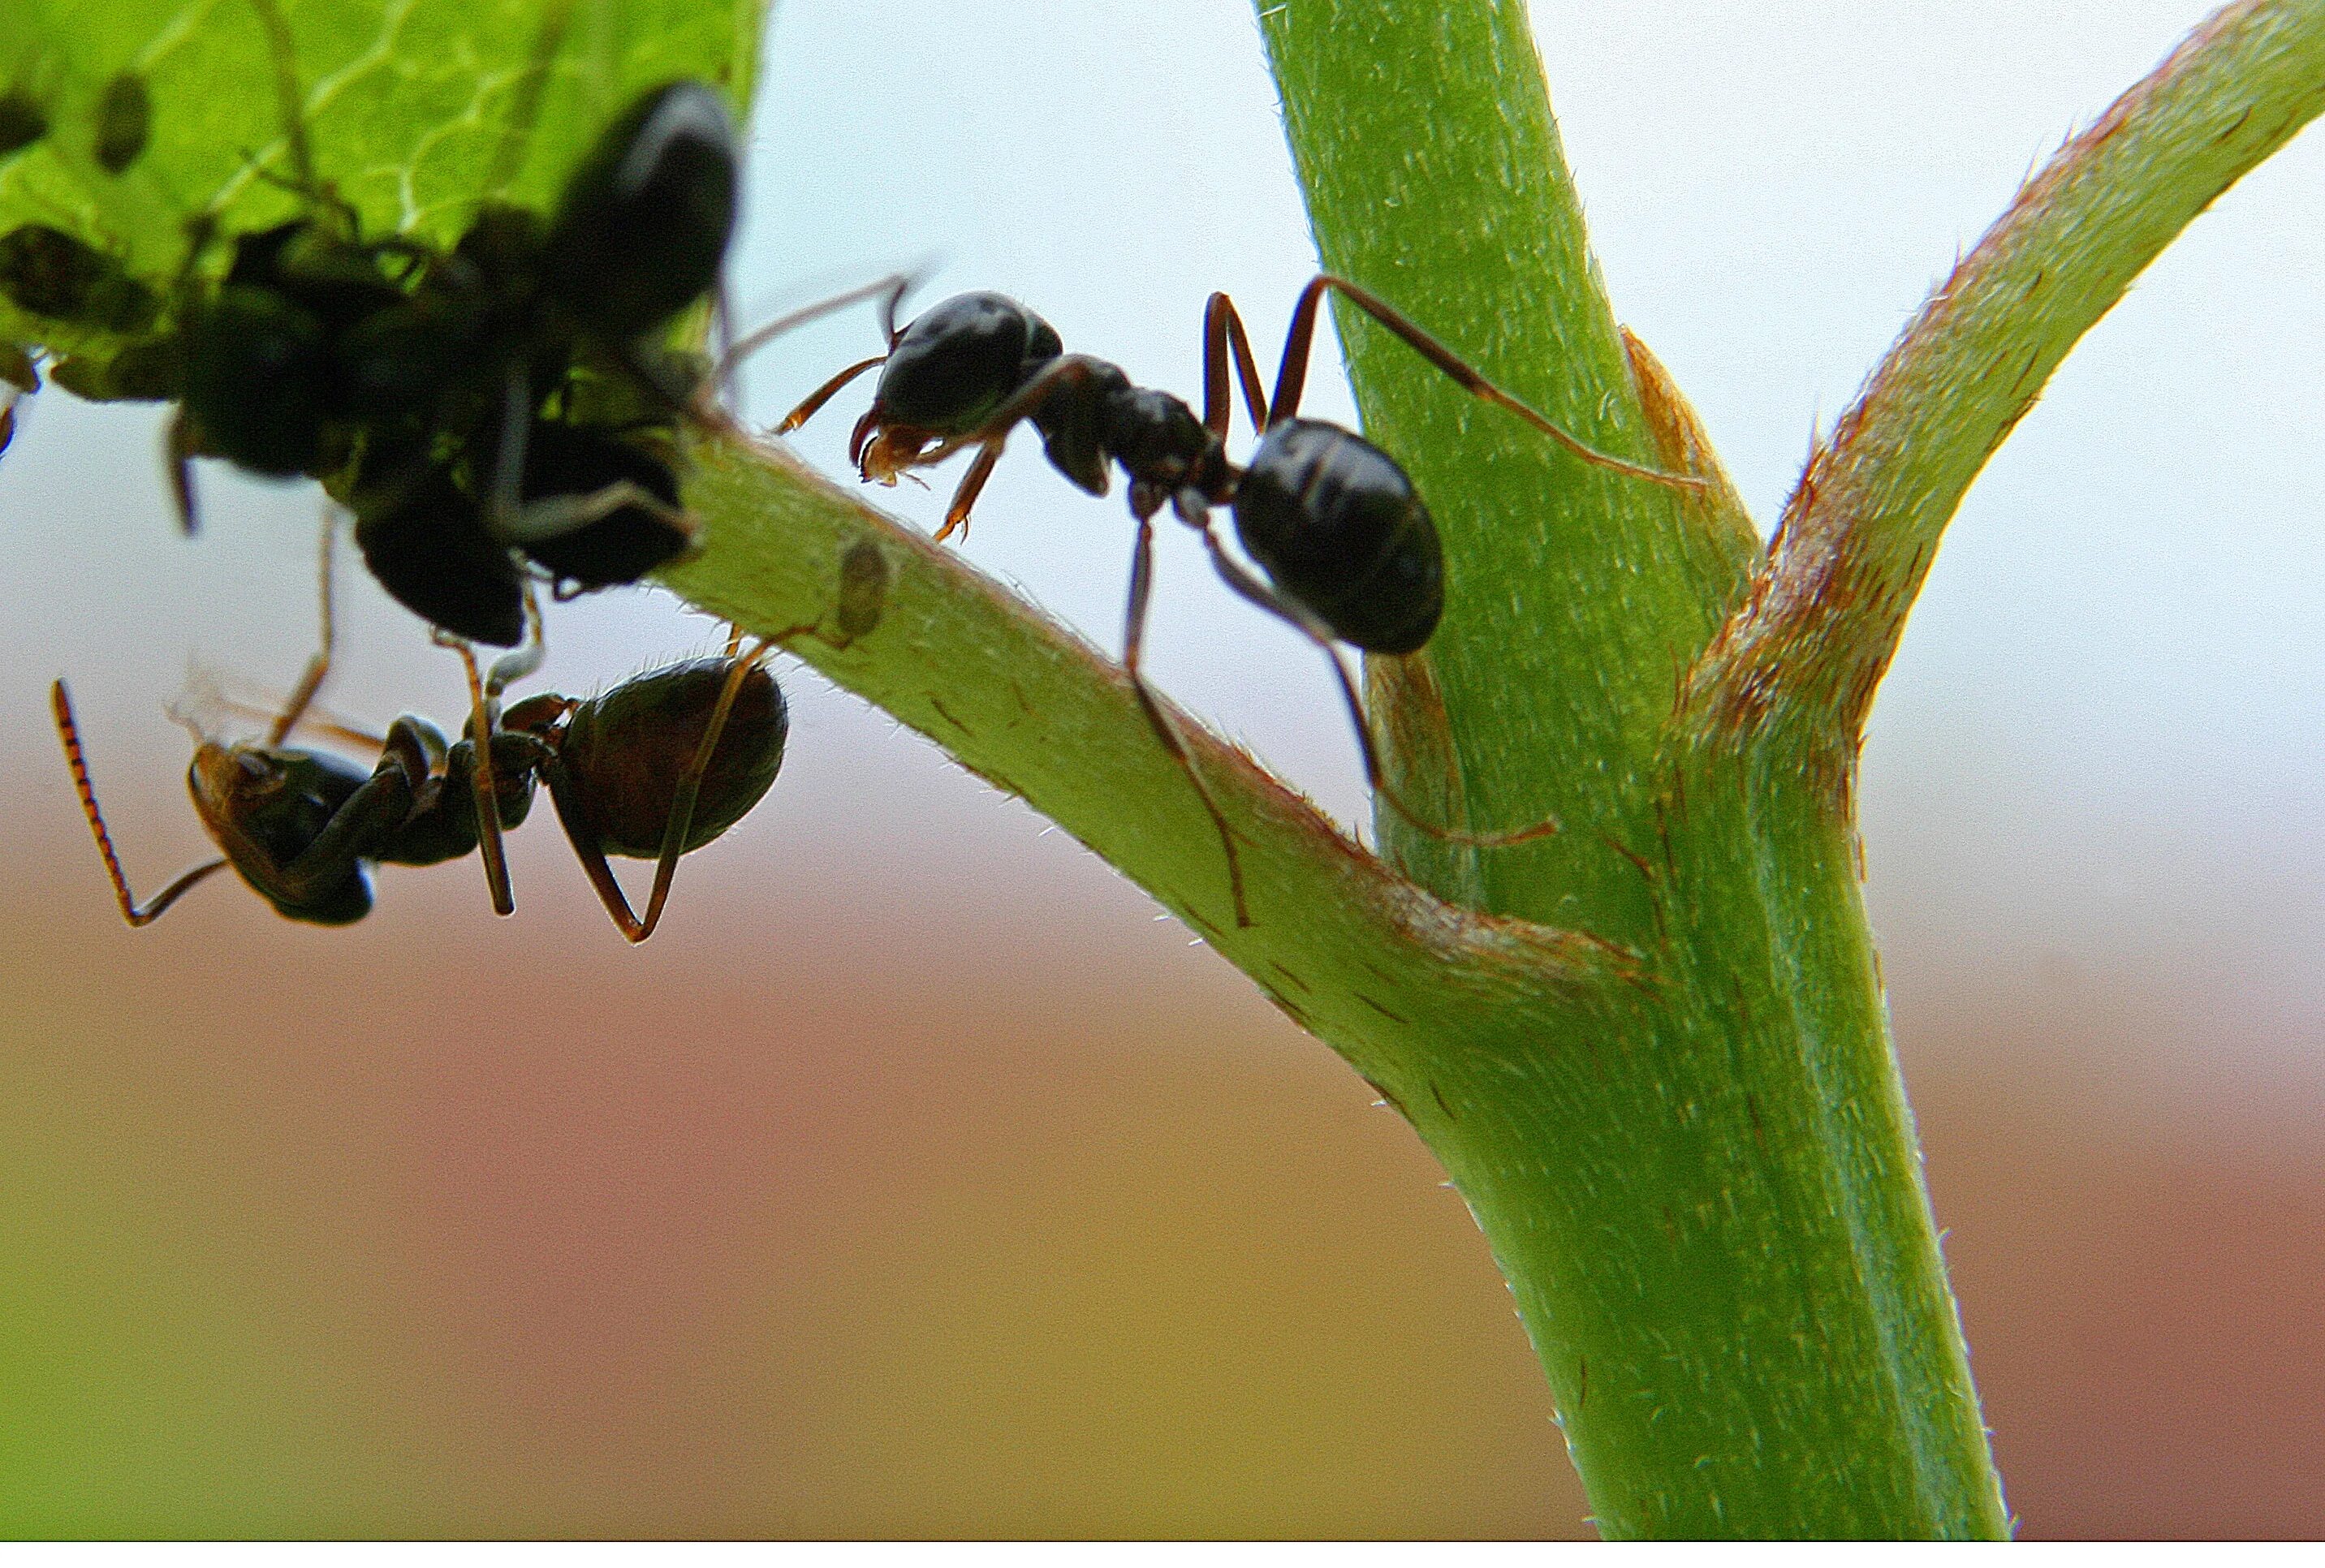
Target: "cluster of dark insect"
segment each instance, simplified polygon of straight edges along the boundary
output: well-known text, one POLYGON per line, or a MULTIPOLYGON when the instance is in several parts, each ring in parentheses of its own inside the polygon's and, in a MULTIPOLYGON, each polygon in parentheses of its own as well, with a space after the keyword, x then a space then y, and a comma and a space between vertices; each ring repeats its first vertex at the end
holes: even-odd
MULTIPOLYGON (((366 912, 371 863, 427 863, 480 852, 497 910, 514 907, 500 841, 546 781, 572 844, 616 924, 635 942, 655 927, 677 859, 736 821, 773 782, 786 733, 782 694, 763 666, 770 643, 640 676, 592 700, 533 696, 502 710, 505 688, 542 662, 535 578, 565 595, 635 580, 689 549, 696 530, 681 500, 679 442, 687 420, 724 422, 713 397, 739 356, 806 317, 879 294, 886 348, 834 375, 781 422, 792 431, 861 374, 882 372, 848 448, 863 479, 880 484, 976 447, 937 538, 962 530, 1014 428, 1030 421, 1056 469, 1095 495, 1122 469, 1135 524, 1123 659, 1150 724, 1218 826, 1237 924, 1251 923, 1235 833, 1140 665, 1153 578, 1153 521, 1166 506, 1198 534, 1229 588, 1311 639, 1329 658, 1376 794, 1420 832, 1468 846, 1511 845, 1556 831, 1555 822, 1481 835, 1427 821, 1390 786, 1339 642, 1376 655, 1413 654, 1433 635, 1446 603, 1443 555, 1430 512, 1397 462, 1351 430, 1297 415, 1322 301, 1337 292, 1474 396, 1502 408, 1586 463, 1641 481, 1690 490, 1702 483, 1597 451, 1494 383, 1385 301, 1348 280, 1320 274, 1299 296, 1270 396, 1233 302, 1215 293, 1205 310, 1203 411, 1064 345, 1041 317, 998 293, 960 294, 896 327, 905 280, 893 278, 820 303, 733 344, 720 366, 669 347, 672 323, 716 294, 736 210, 736 156, 725 105, 704 83, 673 80, 643 94, 602 134, 549 215, 488 199, 449 250, 402 234, 372 237, 315 170, 286 28, 272 0, 251 0, 273 42, 290 171, 274 179, 302 198, 301 217, 230 238, 197 217, 175 287, 158 291, 81 239, 37 223, 0 234, 0 291, 23 311, 130 339, 101 364, 63 359, 52 379, 91 398, 173 401, 169 466, 185 531, 197 527, 190 458, 220 457, 257 475, 312 476, 354 516, 354 538, 376 578, 465 660, 473 711, 459 742, 408 715, 379 737, 326 724, 379 756, 374 770, 289 746, 329 664, 329 528, 325 530, 325 650, 260 743, 199 742, 189 788, 221 853, 141 905, 123 876, 99 813, 62 683, 54 711, 80 798, 127 919, 141 925, 227 863, 287 917, 335 925, 366 912), (607 853, 657 859, 646 914, 635 917, 607 864, 607 853), (1228 458, 1233 377, 1259 438, 1246 462, 1228 458), (1227 549, 1211 520, 1227 508, 1242 555, 1227 549), (472 643, 516 648, 481 670, 472 643)), ((125 72, 100 94, 88 157, 116 176, 142 155, 153 111, 142 80, 125 72)), ((0 158, 55 134, 38 102, 0 94, 0 158)), ((38 373, 23 355, 0 363, 0 381, 30 391, 38 373)), ((885 586, 876 547, 849 567, 885 586)))
MULTIPOLYGON (((198 816, 220 852, 141 903, 123 872, 100 811, 65 684, 51 688, 53 713, 82 807, 127 921, 144 925, 228 864, 285 918, 337 926, 368 912, 374 864, 429 864, 479 853, 496 910, 514 908, 501 837, 524 817, 542 782, 590 881, 624 936, 643 942, 660 920, 678 858, 721 835, 765 795, 783 760, 788 717, 764 642, 638 675, 588 700, 538 695, 502 706, 506 687, 542 662, 537 579, 565 595, 634 581, 690 548, 697 530, 680 502, 682 423, 712 420, 706 360, 668 346, 672 324, 715 295, 735 220, 737 155, 726 105, 707 84, 678 79, 644 91, 601 134, 548 215, 487 200, 449 250, 405 235, 366 237, 356 212, 316 173, 287 29, 272 0, 252 0, 274 49, 290 171, 279 178, 305 209, 292 220, 227 236, 211 214, 189 221, 186 259, 172 287, 153 289, 101 250, 51 225, 25 224, 0 235, 0 292, 28 314, 130 339, 100 362, 71 355, 51 366, 51 380, 85 397, 172 402, 167 463, 185 532, 197 530, 191 458, 219 457, 253 475, 315 478, 353 518, 353 537, 376 579, 463 659, 472 710, 459 741, 407 715, 379 735, 322 715, 313 704, 331 664, 333 518, 323 530, 323 648, 260 741, 221 742, 199 729, 188 783, 198 816), (633 913, 607 856, 653 858, 657 868, 644 915, 633 913), (302 727, 374 753, 372 768, 289 743, 302 727), (473 643, 515 649, 481 669, 473 643)), ((144 153, 153 110, 142 78, 125 72, 100 95, 92 157, 106 175, 120 175, 144 153)), ((0 157, 58 134, 40 104, 20 89, 0 97, 0 157)), ((22 353, 0 371, 21 392, 40 384, 22 353)), ((865 297, 860 290, 774 325, 865 297)))

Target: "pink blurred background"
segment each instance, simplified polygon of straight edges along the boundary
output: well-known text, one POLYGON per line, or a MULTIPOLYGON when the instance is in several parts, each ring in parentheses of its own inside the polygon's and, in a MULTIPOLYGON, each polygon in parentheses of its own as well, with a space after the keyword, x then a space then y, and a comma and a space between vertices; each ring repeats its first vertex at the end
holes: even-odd
MULTIPOLYGON (((384 874, 377 914, 341 933, 292 927, 223 883, 140 933, 116 921, 46 727, 45 682, 70 674, 116 836, 145 887, 197 854, 181 734, 160 715, 189 654, 261 686, 288 684, 310 641, 311 496, 226 483, 198 546, 171 537, 147 420, 42 397, 0 474, 0 1533, 1561 1536, 1587 1530, 1541 1378, 1473 1225, 1415 1139, 1347 1070, 1108 870, 855 701, 799 676, 792 758, 766 806, 684 871, 663 932, 635 953, 606 924, 546 814, 515 842, 520 914, 493 921, 472 865, 384 874)), ((2306 140, 2222 202, 2081 349, 1965 508, 1878 710, 1865 780, 1872 899, 1940 1217, 2011 1499, 2029 1535, 2281 1535, 2325 1530, 2325 1057, 2320 1056, 2325 548, 2316 494, 2325 161, 2306 140)), ((1536 28, 1616 302, 1690 391, 1762 517, 1921 292, 2038 157, 2158 58, 2203 6, 1820 5, 1542 4, 1536 28)), ((766 309, 940 248, 937 289, 1004 287, 1150 382, 1190 383, 1204 291, 1230 287, 1265 336, 1312 263, 1248 12, 1233 4, 858 7, 796 0, 772 29, 740 290, 766 309)), ((1229 602, 1168 552, 1157 633, 1162 681, 1343 812, 1357 802, 1355 764, 1310 655, 1229 602)), ((1111 640, 1127 541, 1119 506, 1078 499, 1020 451, 983 503, 972 558, 1111 640)), ((644 594, 578 606, 559 623, 550 684, 579 691, 707 641, 710 626, 644 594)), ((340 706, 457 714, 455 671, 367 586, 354 597, 340 706)), ((787 342, 753 381, 764 414, 860 351, 861 320, 787 342)))

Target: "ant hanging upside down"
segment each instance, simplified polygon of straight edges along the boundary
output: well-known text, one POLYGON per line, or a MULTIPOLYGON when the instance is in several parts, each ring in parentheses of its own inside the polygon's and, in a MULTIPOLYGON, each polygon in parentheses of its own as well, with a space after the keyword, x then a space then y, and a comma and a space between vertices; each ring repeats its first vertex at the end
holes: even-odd
POLYGON ((1166 504, 1201 537, 1217 571, 1235 593, 1303 632, 1327 655, 1357 733, 1368 785, 1404 819, 1436 839, 1486 848, 1514 844, 1558 831, 1554 821, 1504 834, 1471 835, 1425 821, 1388 784, 1355 685, 1334 644, 1391 656, 1418 651, 1435 631, 1444 607, 1442 549, 1429 511, 1402 467, 1379 447, 1336 424, 1296 418, 1322 296, 1334 291, 1377 321, 1469 393, 1514 413, 1588 464, 1647 482, 1692 492, 1704 482, 1623 460, 1589 447, 1486 377, 1387 303, 1352 281, 1321 273, 1302 290, 1292 318, 1272 399, 1264 398, 1247 335, 1228 296, 1214 292, 1206 307, 1202 417, 1172 394, 1135 385, 1116 364, 1065 352, 1055 328, 1018 302, 990 291, 952 297, 897 330, 892 293, 885 311, 888 350, 838 373, 784 418, 778 432, 794 430, 852 381, 880 367, 874 401, 854 428, 849 451, 864 479, 885 484, 973 446, 978 452, 950 502, 939 539, 962 530, 1014 426, 1028 420, 1041 432, 1049 461, 1085 492, 1106 493, 1109 462, 1123 468, 1136 526, 1123 659, 1151 727, 1187 774, 1222 836, 1238 926, 1250 924, 1234 834, 1139 666, 1152 579, 1152 520, 1166 504), (1242 467, 1228 460, 1229 355, 1260 443, 1242 467), (1269 579, 1257 577, 1227 551, 1209 521, 1212 507, 1228 507, 1242 547, 1269 579))
POLYGON ((631 943, 644 942, 659 924, 679 857, 719 837, 765 795, 781 766, 789 722, 782 691, 764 665, 765 641, 744 653, 736 632, 722 657, 693 659, 633 677, 594 698, 532 696, 500 712, 501 692, 539 664, 538 611, 528 643, 481 674, 469 647, 447 638, 466 665, 473 712, 458 742, 423 719, 403 715, 381 737, 307 716, 332 654, 329 530, 325 531, 321 650, 262 741, 221 742, 199 733, 187 782, 197 813, 221 855, 188 870, 144 903, 134 898, 100 812, 64 681, 52 685, 51 705, 73 782, 125 918, 133 927, 151 923, 193 887, 228 864, 285 918, 324 925, 351 924, 372 908, 371 869, 376 863, 431 865, 480 851, 496 911, 514 909, 501 835, 527 817, 536 781, 547 783, 567 837, 610 917, 631 943), (644 917, 634 915, 607 856, 655 859, 655 873, 644 917), (340 756, 284 744, 303 724, 378 752, 370 772, 340 756))

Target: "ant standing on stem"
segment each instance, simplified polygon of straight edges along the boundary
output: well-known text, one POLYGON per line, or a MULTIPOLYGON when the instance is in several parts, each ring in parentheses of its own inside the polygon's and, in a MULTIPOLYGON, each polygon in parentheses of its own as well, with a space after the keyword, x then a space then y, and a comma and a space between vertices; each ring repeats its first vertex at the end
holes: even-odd
POLYGON ((496 910, 514 909, 501 838, 527 817, 536 780, 547 783, 568 839, 610 917, 631 943, 644 942, 661 919, 679 857, 719 837, 764 796, 780 769, 789 724, 782 691, 763 662, 773 645, 762 640, 745 654, 736 631, 722 657, 689 660, 631 678, 594 698, 534 696, 500 712, 501 692, 539 664, 537 611, 528 643, 482 675, 468 645, 449 639, 466 666, 473 711, 461 738, 449 745, 437 726, 406 714, 382 736, 308 716, 332 656, 331 537, 326 526, 321 576, 322 647, 261 742, 221 742, 199 732, 187 782, 198 816, 220 852, 140 903, 122 869, 97 802, 65 682, 52 684, 51 706, 73 783, 125 918, 134 927, 151 923, 191 889, 228 864, 285 918, 329 926, 357 921, 372 908, 371 869, 376 863, 431 865, 480 851, 496 910), (634 914, 607 857, 654 858, 656 871, 644 916, 634 914), (369 773, 341 756, 284 745, 302 724, 379 753, 369 773), (484 749, 494 757, 489 797, 458 786, 484 749))
POLYGON ((1594 449, 1493 383, 1387 303, 1350 281, 1320 273, 1302 290, 1292 315, 1272 399, 1264 398, 1246 333, 1228 296, 1215 292, 1206 306, 1202 417, 1172 394, 1135 385, 1116 364, 1065 352, 1056 329, 1022 304, 995 292, 964 293, 936 305, 899 331, 884 310, 888 350, 841 370, 784 418, 777 432, 794 430, 852 381, 880 367, 874 401, 854 428, 848 452, 864 479, 885 484, 973 446, 978 452, 956 491, 937 539, 966 530, 970 511, 1017 423, 1033 422, 1052 466, 1089 494, 1107 493, 1109 461, 1124 469, 1136 526, 1123 661, 1153 732, 1186 773, 1221 835, 1238 927, 1251 924, 1234 833, 1139 666, 1152 579, 1152 520, 1166 504, 1201 537, 1216 569, 1234 592, 1302 632, 1327 655, 1355 727, 1369 786, 1416 829, 1444 841, 1480 846, 1511 845, 1558 831, 1555 821, 1500 835, 1471 835, 1422 820, 1388 784, 1354 681, 1334 644, 1391 656, 1418 651, 1433 633, 1444 609, 1442 547, 1427 508, 1403 468, 1377 447, 1336 424, 1297 418, 1320 304, 1328 291, 1355 304, 1469 393, 1510 411, 1589 465, 1673 489, 1700 490, 1703 481, 1629 462, 1594 449), (1227 459, 1229 353, 1259 444, 1242 467, 1227 459), (1209 514, 1228 507, 1239 543, 1267 576, 1256 576, 1225 549, 1209 514))

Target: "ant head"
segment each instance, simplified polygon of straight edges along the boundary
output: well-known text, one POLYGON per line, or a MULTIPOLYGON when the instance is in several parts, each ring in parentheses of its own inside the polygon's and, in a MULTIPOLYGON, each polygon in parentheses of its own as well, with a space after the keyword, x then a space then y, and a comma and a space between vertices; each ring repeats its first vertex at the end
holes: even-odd
POLYGON ((876 401, 859 420, 851 441, 851 455, 864 480, 893 487, 902 475, 928 460, 930 454, 944 444, 942 436, 924 429, 883 423, 880 406, 876 401))
POLYGON ((1042 366, 1062 354, 1061 339, 1052 327, 1021 303, 997 293, 978 291, 951 297, 920 315, 900 334, 882 370, 874 402, 881 421, 953 437, 974 430, 1042 366))
POLYGON ((334 816, 370 776, 368 771, 332 754, 239 742, 227 744, 206 742, 198 746, 189 771, 189 789, 204 827, 245 882, 264 896, 286 918, 326 925, 349 924, 369 911, 372 900, 368 875, 351 853, 341 874, 319 887, 293 890, 284 887, 279 873, 314 845, 334 816))
POLYGON ((617 340, 642 337, 708 292, 717 282, 735 220, 737 164, 733 126, 722 98, 703 82, 681 79, 647 91, 607 130, 567 186, 547 247, 544 284, 571 315, 617 340))

